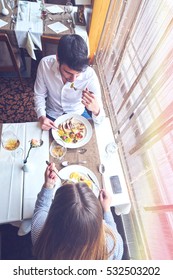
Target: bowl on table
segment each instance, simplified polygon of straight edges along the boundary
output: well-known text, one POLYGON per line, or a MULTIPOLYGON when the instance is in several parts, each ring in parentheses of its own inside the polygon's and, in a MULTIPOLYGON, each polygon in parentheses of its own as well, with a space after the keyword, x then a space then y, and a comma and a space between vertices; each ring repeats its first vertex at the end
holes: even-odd
POLYGON ((53 141, 50 146, 50 152, 51 156, 55 158, 60 161, 65 155, 67 151, 67 149, 64 144, 63 142, 62 145, 61 145, 54 140, 53 141))

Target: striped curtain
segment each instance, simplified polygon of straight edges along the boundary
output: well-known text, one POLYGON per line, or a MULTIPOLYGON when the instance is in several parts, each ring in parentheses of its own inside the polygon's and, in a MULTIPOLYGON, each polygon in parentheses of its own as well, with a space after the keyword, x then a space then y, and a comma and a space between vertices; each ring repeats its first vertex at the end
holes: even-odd
POLYGON ((109 9, 105 25, 96 55, 96 61, 103 86, 105 98, 113 128, 115 138, 118 143, 120 151, 132 203, 132 209, 135 220, 135 225, 136 234, 139 234, 144 244, 145 256, 150 259, 173 259, 173 0, 140 0, 136 1, 132 0, 112 0, 109 9))

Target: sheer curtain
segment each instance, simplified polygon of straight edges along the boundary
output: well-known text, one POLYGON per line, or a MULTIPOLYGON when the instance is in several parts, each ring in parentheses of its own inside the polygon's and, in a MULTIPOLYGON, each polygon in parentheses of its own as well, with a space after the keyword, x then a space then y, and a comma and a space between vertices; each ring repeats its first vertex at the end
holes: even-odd
POLYGON ((132 203, 132 212, 135 223, 134 229, 137 236, 142 240, 144 253, 144 258, 155 259, 173 259, 173 145, 173 0, 144 0, 132 1, 134 0, 122 1, 115 0, 111 2, 104 30, 100 42, 96 57, 96 63, 98 67, 104 89, 105 97, 111 120, 115 137, 119 144, 132 203))

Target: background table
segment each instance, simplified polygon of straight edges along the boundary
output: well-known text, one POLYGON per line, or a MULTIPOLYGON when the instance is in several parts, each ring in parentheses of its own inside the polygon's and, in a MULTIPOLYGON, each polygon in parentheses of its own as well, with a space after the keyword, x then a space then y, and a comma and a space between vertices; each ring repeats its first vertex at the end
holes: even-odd
MULTIPOLYGON (((40 36, 43 34, 49 36, 60 37, 66 34, 70 34, 75 33, 83 37, 89 47, 87 31, 86 30, 86 26, 76 26, 66 21, 67 17, 65 17, 62 24, 66 26, 67 30, 57 33, 50 29, 49 25, 56 22, 60 22, 62 20, 62 16, 60 13, 54 14, 49 14, 45 22, 45 28, 41 19, 40 4, 36 2, 22 1, 17 1, 17 5, 13 12, 17 15, 17 20, 16 24, 12 24, 11 17, 11 12, 9 9, 9 14, 6 16, 0 14, 0 19, 8 23, 0 28, 0 32, 4 32, 8 35, 11 42, 14 48, 26 48, 30 56, 34 59, 36 59, 34 52, 34 48, 41 49, 41 43, 40 36), (20 3, 25 2, 27 3, 25 11, 26 14, 22 20, 21 20, 19 15, 20 11, 20 3), (17 34, 17 39, 16 37, 17 34), (32 51, 33 48, 33 53, 32 51)), ((72 18, 74 22, 73 15, 77 9, 77 7, 73 7, 73 11, 72 18)), ((63 13, 64 6, 58 5, 63 13)), ((55 5, 53 4, 46 4, 47 8, 55 5)))

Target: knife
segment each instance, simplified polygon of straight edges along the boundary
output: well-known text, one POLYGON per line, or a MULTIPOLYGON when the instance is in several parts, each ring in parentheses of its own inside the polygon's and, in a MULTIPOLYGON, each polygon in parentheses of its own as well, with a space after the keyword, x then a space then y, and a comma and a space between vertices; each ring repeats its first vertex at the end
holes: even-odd
POLYGON ((92 177, 88 174, 87 175, 88 177, 99 190, 100 190, 100 188, 95 182, 92 177))

